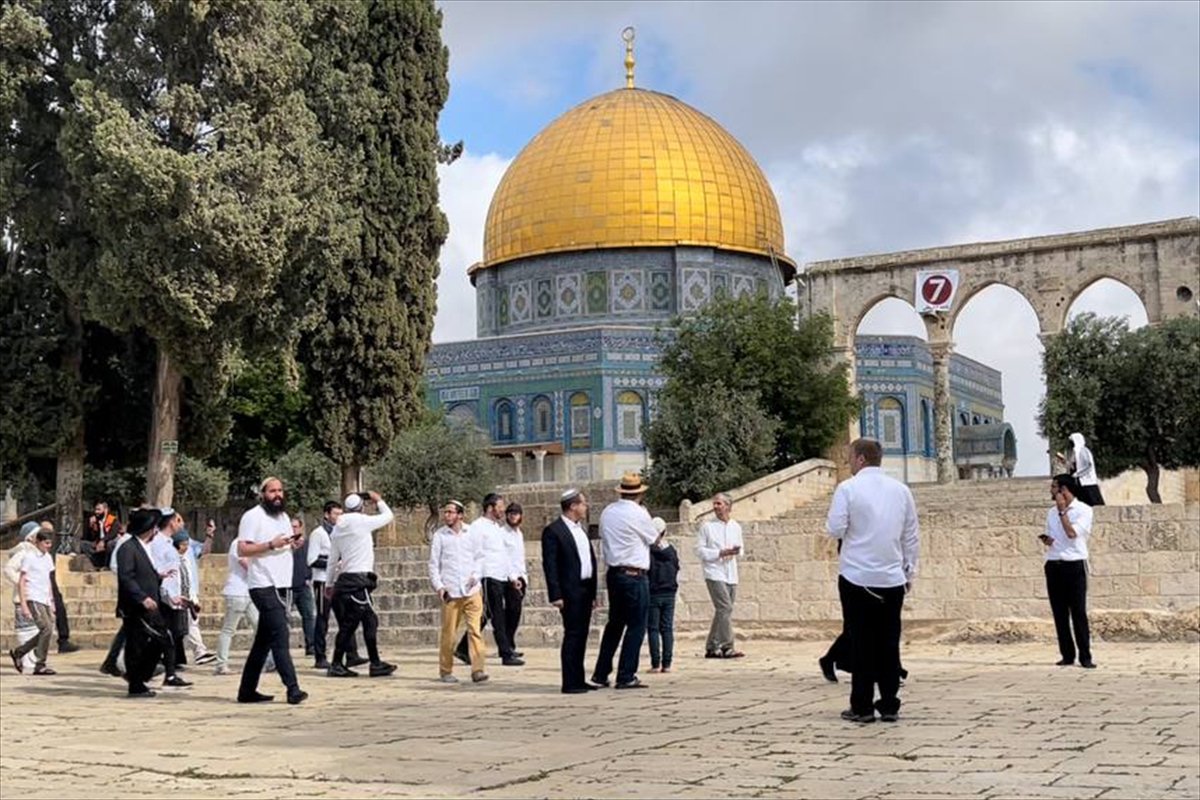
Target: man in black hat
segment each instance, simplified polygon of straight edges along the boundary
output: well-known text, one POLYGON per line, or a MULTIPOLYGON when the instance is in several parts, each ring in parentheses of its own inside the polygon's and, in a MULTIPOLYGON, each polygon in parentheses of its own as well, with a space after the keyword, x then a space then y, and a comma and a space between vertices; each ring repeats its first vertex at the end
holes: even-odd
POLYGON ((160 595, 161 579, 148 553, 149 541, 155 536, 161 515, 157 509, 137 509, 131 513, 127 530, 133 538, 117 551, 118 595, 118 615, 122 617, 125 636, 126 677, 130 697, 152 697, 156 693, 145 684, 153 675, 155 665, 162 656, 164 645, 170 643, 157 601, 160 595))

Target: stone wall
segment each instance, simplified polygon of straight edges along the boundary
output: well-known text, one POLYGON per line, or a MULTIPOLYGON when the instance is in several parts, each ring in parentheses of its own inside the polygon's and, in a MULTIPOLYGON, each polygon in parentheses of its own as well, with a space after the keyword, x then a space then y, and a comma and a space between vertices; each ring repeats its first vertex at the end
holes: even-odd
MULTIPOLYGON (((985 508, 964 505, 952 494, 918 496, 922 528, 922 559, 917 586, 905 605, 906 636, 949 636, 974 639, 1049 636, 1049 616, 1042 573, 1042 547, 1036 537, 1044 526, 1045 507, 1031 505, 985 508)), ((1100 638, 1200 639, 1200 505, 1100 507, 1090 545, 1092 551, 1089 601, 1094 628, 1100 638)), ((740 564, 741 581, 734 615, 739 636, 825 638, 841 627, 836 591, 836 555, 833 543, 823 532, 825 503, 818 501, 779 519, 745 524, 746 550, 740 564)), ((438 606, 425 578, 426 547, 412 546, 379 551, 380 592, 377 599, 385 642, 428 645, 435 641, 438 606)), ((118 626, 113 614, 115 588, 112 573, 68 572, 67 559, 59 558, 60 579, 79 642, 102 647, 118 626)), ((691 526, 675 523, 667 528, 683 562, 676 622, 683 636, 707 630, 712 610, 691 542, 691 526)), ((527 542, 531 583, 522 637, 529 644, 556 642, 560 634, 556 613, 546 605, 538 541, 527 542)), ((206 609, 202 624, 212 645, 220 622, 224 558, 204 559, 202 579, 206 609)), ((11 647, 13 619, 11 609, 0 615, 0 641, 11 647)), ((594 616, 594 630, 604 624, 604 608, 594 616)))

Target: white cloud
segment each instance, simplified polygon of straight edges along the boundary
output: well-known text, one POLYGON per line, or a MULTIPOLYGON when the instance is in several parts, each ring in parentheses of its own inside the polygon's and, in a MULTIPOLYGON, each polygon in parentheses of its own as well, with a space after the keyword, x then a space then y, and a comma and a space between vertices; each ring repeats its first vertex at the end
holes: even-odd
POLYGON ((476 334, 476 312, 475 291, 467 276, 467 268, 481 260, 486 217, 491 198, 511 161, 495 154, 475 155, 466 153, 452 164, 439 167, 440 203, 449 220, 449 235, 441 251, 438 284, 438 309, 432 338, 434 342, 441 342, 474 339, 476 334))

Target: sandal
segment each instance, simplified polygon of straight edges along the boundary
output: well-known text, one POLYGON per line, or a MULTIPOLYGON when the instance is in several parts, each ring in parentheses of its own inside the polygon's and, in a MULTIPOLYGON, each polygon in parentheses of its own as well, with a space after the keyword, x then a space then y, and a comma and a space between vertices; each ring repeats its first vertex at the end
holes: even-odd
POLYGON ((47 667, 39 667, 34 669, 33 674, 36 675, 47 675, 52 676, 57 674, 57 672, 51 668, 47 667))
POLYGON ((651 674, 658 673, 665 670, 662 670, 658 667, 651 667, 649 671, 651 674))
POLYGON ((745 657, 745 653, 740 651, 734 650, 721 651, 720 658, 731 659, 741 658, 745 657))

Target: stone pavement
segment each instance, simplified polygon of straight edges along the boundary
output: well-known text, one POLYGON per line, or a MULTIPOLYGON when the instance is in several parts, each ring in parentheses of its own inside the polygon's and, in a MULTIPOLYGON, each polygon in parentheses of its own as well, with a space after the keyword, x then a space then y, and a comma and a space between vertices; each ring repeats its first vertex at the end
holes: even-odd
POLYGON ((556 650, 529 650, 525 668, 489 667, 493 681, 483 686, 437 684, 435 654, 429 650, 404 654, 395 677, 338 682, 304 669, 301 683, 313 696, 301 707, 284 705, 276 675, 265 675, 262 689, 281 695, 269 706, 244 707, 233 702, 237 679, 191 670, 196 688, 162 693, 153 700, 126 700, 121 682, 97 674, 97 651, 52 658, 57 678, 16 676, 6 658, 0 679, 0 796, 7 798, 224 797, 808 797, 835 798, 1195 798, 1200 795, 1200 648, 1195 644, 1096 644, 1099 669, 1056 668, 1053 644, 975 645, 913 644, 903 655, 911 675, 899 724, 852 725, 837 718, 847 703, 848 684, 828 685, 815 669, 820 642, 748 641, 746 660, 726 662, 702 659, 698 640, 683 640, 672 675, 644 675, 650 690, 559 695, 556 650))

